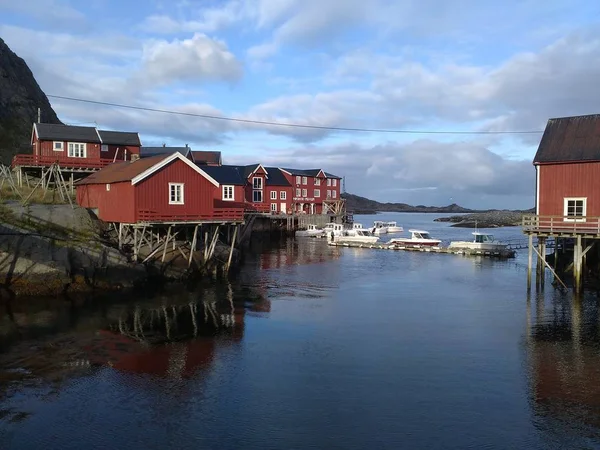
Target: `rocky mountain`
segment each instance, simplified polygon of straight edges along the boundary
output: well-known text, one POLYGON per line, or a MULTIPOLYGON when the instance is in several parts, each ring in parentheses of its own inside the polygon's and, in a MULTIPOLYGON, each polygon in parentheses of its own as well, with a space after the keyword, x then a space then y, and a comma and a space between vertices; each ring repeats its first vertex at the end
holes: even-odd
POLYGON ((476 211, 468 209, 455 204, 440 207, 432 206, 418 205, 414 206, 403 203, 383 203, 363 197, 347 193, 343 193, 342 198, 346 199, 346 207, 348 211, 352 211, 356 214, 372 214, 380 211, 393 212, 416 212, 439 213, 467 213, 476 211))
POLYGON ((30 141, 33 124, 37 119, 39 107, 41 110, 41 121, 47 123, 61 123, 46 96, 38 84, 25 61, 14 53, 0 37, 0 163, 9 164, 14 153, 31 153, 30 141))

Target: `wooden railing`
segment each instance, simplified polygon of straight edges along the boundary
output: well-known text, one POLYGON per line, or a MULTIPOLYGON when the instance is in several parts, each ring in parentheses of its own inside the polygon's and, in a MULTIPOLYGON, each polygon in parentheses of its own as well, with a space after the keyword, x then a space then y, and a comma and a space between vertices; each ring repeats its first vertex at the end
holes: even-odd
MULTIPOLYGON (((13 157, 12 163, 12 167, 21 166, 48 167, 55 163, 59 164, 61 167, 70 168, 79 168, 100 169, 114 162, 112 159, 88 158, 75 158, 63 156, 50 156, 40 155, 18 154, 13 157)), ((119 162, 122 160, 116 160, 119 162)))
POLYGON ((151 210, 140 210, 138 213, 138 221, 145 222, 194 222, 222 220, 223 221, 242 221, 244 217, 244 210, 240 208, 231 208, 227 209, 215 209, 211 214, 166 214, 151 210))
POLYGON ((525 215, 522 219, 522 228, 525 233, 531 232, 548 233, 552 234, 557 233, 588 234, 593 234, 600 235, 600 217, 592 217, 588 216, 582 217, 554 216, 525 215))
POLYGON ((270 211, 270 204, 268 203, 260 203, 246 202, 245 205, 246 211, 250 212, 254 212, 269 213, 270 211))

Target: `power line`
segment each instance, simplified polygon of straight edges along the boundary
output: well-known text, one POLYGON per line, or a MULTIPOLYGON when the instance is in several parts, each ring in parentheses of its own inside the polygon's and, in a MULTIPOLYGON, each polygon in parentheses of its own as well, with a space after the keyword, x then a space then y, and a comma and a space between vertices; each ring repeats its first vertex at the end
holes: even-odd
POLYGON ((479 135, 510 134, 534 134, 543 133, 543 131, 532 130, 520 131, 472 131, 410 130, 388 129, 379 129, 325 126, 275 122, 211 115, 194 113, 137 106, 106 102, 55 95, 47 95, 47 97, 71 101, 87 103, 106 106, 131 109, 135 110, 168 114, 208 119, 252 124, 298 128, 337 131, 365 132, 376 133, 420 134, 466 134, 479 135))

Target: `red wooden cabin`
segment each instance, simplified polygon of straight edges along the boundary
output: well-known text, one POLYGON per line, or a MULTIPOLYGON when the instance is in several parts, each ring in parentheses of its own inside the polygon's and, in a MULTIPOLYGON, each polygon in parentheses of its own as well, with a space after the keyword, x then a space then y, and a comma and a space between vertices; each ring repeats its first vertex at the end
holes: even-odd
POLYGON ((283 168, 281 170, 293 188, 293 201, 296 212, 308 214, 324 214, 324 202, 335 202, 341 200, 341 178, 326 172, 321 169, 310 169, 306 170, 283 168))
POLYGON ((170 155, 160 155, 131 161, 112 164, 76 183, 77 187, 77 202, 82 207, 96 209, 98 217, 105 222, 114 222, 130 224, 141 222, 196 222, 222 220, 233 221, 243 220, 243 208, 234 207, 221 208, 215 205, 215 192, 220 190, 220 184, 195 164, 180 153, 174 153, 170 155))
POLYGON ((58 163, 62 168, 99 169, 117 160, 130 160, 139 156, 141 144, 138 133, 101 130, 93 127, 85 127, 54 124, 37 123, 33 125, 31 143, 33 152, 29 155, 22 154, 16 155, 13 159, 12 166, 37 167, 48 167, 54 163, 58 163))
POLYGON ((600 114, 549 119, 533 162, 536 170, 536 226, 542 229, 557 228, 574 230, 593 229, 600 232, 600 151, 600 114))

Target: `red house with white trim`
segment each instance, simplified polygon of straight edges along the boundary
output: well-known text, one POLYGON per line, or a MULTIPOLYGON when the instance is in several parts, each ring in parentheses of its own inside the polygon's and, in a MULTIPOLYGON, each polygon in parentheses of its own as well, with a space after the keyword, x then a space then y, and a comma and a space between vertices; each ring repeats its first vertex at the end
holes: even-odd
POLYGON ((319 214, 334 213, 334 204, 341 202, 341 177, 336 176, 326 172, 321 169, 310 169, 306 170, 283 168, 281 170, 293 188, 293 202, 292 206, 296 212, 308 214, 319 214))
POLYGON ((105 222, 115 222, 129 224, 141 222, 194 222, 220 220, 239 221, 243 220, 244 209, 233 205, 224 208, 215 204, 215 193, 220 191, 220 184, 202 169, 180 153, 173 153, 112 164, 76 183, 77 189, 77 202, 82 207, 96 209, 98 217, 105 222))

